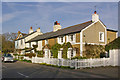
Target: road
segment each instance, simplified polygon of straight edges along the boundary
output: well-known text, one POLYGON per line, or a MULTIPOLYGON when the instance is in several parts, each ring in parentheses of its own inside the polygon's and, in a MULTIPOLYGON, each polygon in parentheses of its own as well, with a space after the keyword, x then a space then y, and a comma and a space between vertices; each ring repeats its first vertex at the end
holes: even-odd
POLYGON ((109 67, 105 68, 107 67, 103 68, 104 67, 100 68, 84 69, 76 69, 78 70, 72 69, 65 69, 54 67, 37 64, 35 64, 19 61, 16 62, 12 63, 2 63, 2 77, 5 78, 117 78, 118 76, 118 68, 116 67, 109 67))

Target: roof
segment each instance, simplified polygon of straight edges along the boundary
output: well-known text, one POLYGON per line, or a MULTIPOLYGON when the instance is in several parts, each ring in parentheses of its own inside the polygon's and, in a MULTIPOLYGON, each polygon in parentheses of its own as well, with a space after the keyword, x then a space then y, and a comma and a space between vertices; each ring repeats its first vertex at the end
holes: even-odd
POLYGON ((117 30, 107 29, 107 31, 118 32, 117 30))
POLYGON ((29 34, 27 34, 25 35, 24 33, 23 37, 22 37, 16 40, 24 39, 22 38, 24 38, 36 32, 36 31, 33 32, 29 34))
POLYGON ((28 41, 28 42, 32 42, 42 40, 53 38, 60 36, 61 36, 74 33, 80 32, 80 31, 88 26, 94 22, 91 21, 87 21, 89 22, 83 22, 85 23, 75 25, 62 29, 59 30, 54 32, 53 31, 51 32, 45 33, 41 35, 37 36, 34 38, 28 41))

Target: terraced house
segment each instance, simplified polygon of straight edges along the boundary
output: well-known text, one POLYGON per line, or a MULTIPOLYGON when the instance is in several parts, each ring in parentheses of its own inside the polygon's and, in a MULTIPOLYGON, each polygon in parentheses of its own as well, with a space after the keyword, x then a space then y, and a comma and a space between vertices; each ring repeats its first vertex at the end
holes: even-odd
MULTIPOLYGON (((34 52, 34 50, 32 50, 33 46, 31 45, 38 45, 37 50, 44 50, 44 57, 49 58, 51 58, 52 54, 50 50, 49 46, 47 46, 48 43, 51 47, 52 46, 57 43, 60 44, 66 43, 69 42, 71 43, 73 47, 72 48, 68 48, 67 57, 67 58, 71 58, 75 56, 81 56, 83 55, 83 51, 85 51, 85 44, 99 45, 103 45, 104 46, 108 43, 112 41, 117 38, 118 34, 117 34, 118 32, 114 30, 108 29, 107 28, 104 24, 99 18, 99 15, 98 15, 95 10, 94 14, 92 14, 92 20, 79 24, 75 25, 62 29, 61 24, 57 22, 58 21, 54 22, 53 31, 51 32, 45 33, 41 33, 40 31, 40 27, 37 31, 33 32, 32 27, 29 31, 29 34, 26 35, 22 37, 18 37, 15 42, 15 45, 16 49, 24 49, 25 47, 30 48, 32 49, 30 50, 34 52)), ((62 58, 62 50, 61 48, 59 53, 58 51, 58 58, 62 58)), ((25 53, 25 51, 22 52, 25 53)))

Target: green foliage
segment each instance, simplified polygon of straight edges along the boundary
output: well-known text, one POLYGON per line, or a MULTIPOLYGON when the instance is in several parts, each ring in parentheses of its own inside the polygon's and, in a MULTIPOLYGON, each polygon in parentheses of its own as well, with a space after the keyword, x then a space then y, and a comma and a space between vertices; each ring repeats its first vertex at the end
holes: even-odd
POLYGON ((32 45, 34 49, 35 53, 37 52, 36 47, 37 49, 38 45, 32 45))
POLYGON ((85 49, 87 49, 83 52, 85 57, 92 58, 99 58, 100 57, 100 53, 104 53, 105 52, 105 48, 101 45, 97 45, 85 44, 85 49))
POLYGON ((61 49, 59 48, 63 48, 63 52, 62 56, 65 60, 67 58, 67 54, 68 48, 72 47, 71 43, 70 42, 66 42, 68 43, 65 43, 61 45, 57 43, 56 44, 52 46, 51 51, 53 55, 53 58, 57 58, 58 56, 58 51, 61 49))
POLYGON ((44 51, 42 49, 41 51, 37 51, 37 57, 43 57, 44 51))
POLYGON ((35 57, 37 55, 34 53, 28 53, 23 56, 28 56, 30 58, 35 57))
POLYGON ((53 55, 53 58, 57 58, 58 56, 58 51, 60 50, 61 46, 60 44, 56 43, 56 44, 52 46, 51 51, 53 55))
POLYGON ((17 56, 19 54, 14 54, 12 55, 17 56))
POLYGON ((100 53, 100 58, 106 57, 105 53, 100 53))
POLYGON ((87 59, 87 57, 76 56, 74 57, 70 59, 87 59))
POLYGON ((111 42, 105 46, 105 50, 108 51, 111 49, 120 49, 120 37, 118 37, 118 38, 111 42))
POLYGON ((30 63, 32 63, 31 60, 29 60, 23 59, 25 60, 20 60, 22 61, 30 63))
POLYGON ((61 56, 65 59, 67 59, 67 54, 68 48, 72 47, 71 43, 69 42, 65 43, 62 45, 63 51, 63 55, 61 56))

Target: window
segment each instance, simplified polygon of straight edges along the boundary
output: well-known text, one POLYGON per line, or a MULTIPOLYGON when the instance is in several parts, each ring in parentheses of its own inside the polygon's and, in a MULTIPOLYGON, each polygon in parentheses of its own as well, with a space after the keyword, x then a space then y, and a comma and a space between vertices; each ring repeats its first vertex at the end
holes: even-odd
POLYGON ((73 35, 71 35, 71 41, 73 41, 73 35))
POLYGON ((22 39, 21 41, 21 46, 22 44, 22 39))
POLYGON ((100 42, 104 42, 104 32, 99 32, 99 40, 100 42))
POLYGON ((16 41, 16 46, 18 46, 18 41, 16 41))
POLYGON ((61 43, 63 43, 63 37, 61 37, 61 43))
POLYGON ((45 45, 48 44, 48 39, 45 40, 45 45))
POLYGON ((73 48, 71 51, 71 59, 73 56, 73 48))

